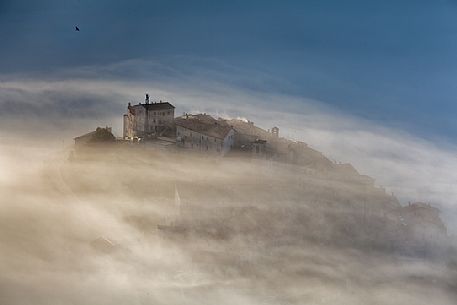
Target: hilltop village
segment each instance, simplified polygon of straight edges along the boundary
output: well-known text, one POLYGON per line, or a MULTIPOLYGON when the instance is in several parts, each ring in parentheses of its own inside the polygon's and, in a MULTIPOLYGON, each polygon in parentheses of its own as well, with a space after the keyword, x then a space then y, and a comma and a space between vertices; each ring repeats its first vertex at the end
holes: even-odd
POLYGON ((128 103, 126 112, 123 116, 123 133, 122 138, 115 138, 110 127, 101 128, 81 136, 74 139, 76 148, 98 143, 115 142, 119 144, 129 144, 190 153, 223 157, 244 157, 256 159, 261 159, 305 166, 309 171, 330 172, 334 175, 343 176, 366 186, 374 186, 374 179, 368 176, 359 174, 352 165, 332 162, 320 152, 313 149, 303 142, 290 140, 280 136, 279 128, 275 126, 268 130, 264 130, 248 120, 215 118, 205 113, 195 114, 186 113, 181 116, 175 117, 175 106, 168 102, 160 101, 151 101, 147 93, 144 102, 134 105, 128 103))
MULTIPOLYGON (((146 146, 150 146, 218 156, 244 156, 305 165, 311 168, 320 169, 331 169, 343 172, 357 172, 350 164, 337 164, 329 160, 321 153, 309 147, 305 142, 293 141, 280 137, 279 128, 275 126, 267 130, 258 127, 251 121, 232 119, 215 118, 205 113, 195 114, 186 113, 181 116, 175 117, 175 106, 168 102, 161 101, 151 102, 147 93, 144 102, 133 105, 128 102, 127 111, 123 116, 123 133, 122 138, 115 138, 110 127, 98 128, 94 131, 75 138, 76 147, 103 142, 131 143, 142 144, 146 146)), ((361 176, 357 179, 368 184, 373 184, 374 180, 367 176, 361 176)))
MULTIPOLYGON (((246 120, 215 118, 205 113, 195 114, 185 113, 181 116, 175 117, 175 106, 165 101, 151 102, 147 93, 144 103, 133 104, 128 103, 126 112, 123 116, 123 134, 121 138, 116 138, 109 127, 98 128, 94 131, 75 138, 75 155, 84 148, 109 143, 124 147, 139 147, 188 155, 223 157, 227 160, 239 159, 263 162, 267 168, 268 164, 282 164, 279 171, 285 168, 290 172, 299 172, 298 180, 285 184, 268 182, 269 190, 278 189, 264 201, 282 202, 295 192, 304 200, 311 201, 310 212, 302 218, 308 220, 308 225, 320 218, 332 218, 331 224, 339 228, 331 232, 337 236, 345 234, 345 239, 369 241, 375 243, 381 240, 389 247, 411 252, 427 243, 427 249, 446 239, 447 233, 446 228, 439 215, 439 210, 426 203, 417 202, 402 206, 392 194, 387 194, 384 189, 375 185, 375 180, 368 176, 359 174, 352 165, 332 162, 321 153, 311 148, 304 142, 294 141, 281 137, 279 128, 275 126, 267 131, 246 120), (308 217, 320 211, 319 217, 308 217)), ((183 228, 195 227, 197 216, 193 211, 200 210, 199 217, 206 217, 205 222, 212 217, 203 216, 203 211, 213 211, 214 207, 202 206, 202 202, 208 202, 207 197, 214 192, 214 197, 223 200, 221 194, 230 193, 229 188, 245 194, 243 200, 258 202, 265 192, 263 186, 252 184, 250 188, 243 191, 245 187, 239 185, 215 184, 197 193, 198 185, 181 182, 180 187, 181 197, 185 197, 189 203, 180 212, 180 216, 171 227, 162 225, 158 226, 163 230, 179 231, 183 228), (251 192, 259 186, 259 190, 251 199, 251 192)), ((253 219, 260 215, 257 206, 225 206, 216 210, 219 218, 222 210, 233 216, 234 211, 242 210, 244 215, 252 214, 253 219)), ((267 174, 261 174, 265 169, 259 168, 258 173, 259 179, 269 179, 267 174)), ((278 207, 272 207, 275 217, 285 212, 284 207, 278 212, 278 207)), ((329 228, 319 228, 318 232, 326 232, 329 228)), ((232 201, 231 197, 227 195, 227 202, 232 201)), ((218 220, 210 230, 218 226, 218 220)), ((332 237, 338 240, 342 238, 332 237)))

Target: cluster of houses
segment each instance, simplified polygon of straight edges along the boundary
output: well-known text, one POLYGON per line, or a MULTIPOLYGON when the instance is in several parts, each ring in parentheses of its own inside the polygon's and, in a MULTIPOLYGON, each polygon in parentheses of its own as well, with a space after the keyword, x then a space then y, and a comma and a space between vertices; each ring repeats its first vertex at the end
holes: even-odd
MULTIPOLYGON (((279 127, 274 127, 269 130, 265 130, 256 126, 253 122, 244 120, 215 118, 205 113, 197 114, 190 114, 186 113, 181 116, 175 117, 175 106, 168 102, 160 101, 150 101, 148 93, 144 102, 133 105, 128 102, 127 113, 123 115, 123 134, 121 139, 116 139, 113 135, 110 127, 103 128, 99 127, 95 130, 82 136, 75 138, 76 147, 93 143, 108 142, 141 144, 194 152, 198 153, 224 156, 228 154, 268 159, 305 166, 308 171, 314 171, 324 175, 360 185, 374 192, 374 179, 368 176, 359 174, 351 164, 344 164, 332 162, 321 153, 309 147, 306 143, 288 140, 279 136, 279 127)), ((417 235, 432 234, 431 239, 447 234, 446 229, 439 216, 439 211, 429 205, 418 203, 414 203, 395 211, 395 218, 399 215, 401 225, 410 230, 411 235, 417 235), (426 224, 433 229, 424 230, 426 224)))
POLYGON ((374 185, 374 180, 367 176, 359 175, 350 164, 337 164, 331 161, 321 153, 311 148, 304 142, 290 140, 279 136, 279 128, 275 127, 265 130, 255 125, 252 121, 236 119, 229 119, 215 118, 205 113, 195 114, 185 113, 181 116, 175 117, 175 106, 165 101, 152 101, 147 93, 144 102, 133 105, 128 103, 126 112, 123 116, 123 134, 121 139, 115 139, 111 132, 111 128, 97 128, 97 130, 74 139, 77 147, 88 143, 112 141, 134 143, 141 143, 162 148, 172 148, 185 151, 192 151, 200 153, 224 156, 228 154, 275 160, 288 163, 304 165, 309 168, 324 172, 340 173, 342 175, 356 177, 361 184, 374 185))
MULTIPOLYGON (((222 155, 225 155, 230 152, 248 152, 260 156, 267 156, 267 138, 279 138, 279 128, 274 127, 265 135, 247 133, 233 124, 230 120, 215 118, 207 114, 185 114, 175 118, 175 108, 171 103, 162 101, 155 102, 150 100, 147 93, 144 103, 139 103, 135 105, 128 104, 127 108, 127 112, 123 117, 123 140, 135 142, 166 143, 175 142, 177 148, 222 155)), ((253 125, 253 123, 236 120, 239 126, 241 124, 253 125)))

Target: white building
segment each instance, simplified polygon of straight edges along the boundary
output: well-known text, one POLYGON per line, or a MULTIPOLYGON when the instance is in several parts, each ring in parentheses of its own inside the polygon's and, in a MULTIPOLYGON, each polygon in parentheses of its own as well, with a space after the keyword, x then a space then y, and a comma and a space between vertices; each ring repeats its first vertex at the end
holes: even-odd
POLYGON ((192 115, 187 114, 183 116, 175 119, 177 143, 178 147, 190 149, 197 151, 224 155, 233 148, 235 137, 235 130, 223 120, 217 120, 210 116, 205 114, 192 115))
POLYGON ((149 95, 146 94, 145 104, 140 103, 135 105, 128 104, 128 110, 126 114, 124 114, 123 121, 123 135, 124 139, 143 138, 152 135, 161 135, 165 132, 173 130, 174 116, 174 106, 168 102, 149 102, 149 95))

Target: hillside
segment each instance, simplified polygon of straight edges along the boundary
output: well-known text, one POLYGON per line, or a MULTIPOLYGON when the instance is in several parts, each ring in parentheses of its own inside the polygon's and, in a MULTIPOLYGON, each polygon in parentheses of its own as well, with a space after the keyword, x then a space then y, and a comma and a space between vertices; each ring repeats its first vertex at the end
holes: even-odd
MULTIPOLYGON (((377 281, 389 281, 386 277, 395 276, 401 281, 403 271, 416 278, 407 290, 397 292, 400 296, 425 287, 423 276, 433 276, 437 282, 431 286, 435 289, 450 290, 453 284, 451 269, 443 274, 432 275, 427 271, 405 271, 413 261, 424 260, 439 265, 447 250, 445 232, 429 230, 430 236, 418 238, 412 230, 422 227, 423 222, 411 216, 407 217, 395 197, 386 194, 384 190, 351 178, 356 172, 348 169, 350 175, 336 174, 311 167, 272 161, 241 158, 211 158, 179 152, 167 153, 135 147, 127 149, 110 149, 110 153, 89 151, 80 159, 64 166, 61 172, 65 182, 84 201, 107 196, 113 200, 104 204, 104 209, 117 210, 119 221, 129 226, 150 242, 159 237, 160 244, 181 249, 192 263, 186 265, 188 281, 194 281, 194 286, 187 288, 185 295, 195 297, 204 294, 197 289, 208 286, 214 289, 233 289, 237 295, 241 292, 239 284, 246 285, 267 304, 299 304, 304 294, 287 290, 308 287, 325 287, 331 297, 321 304, 331 304, 336 292, 343 296, 342 304, 366 304, 350 295, 354 289, 366 289, 365 300, 394 304, 380 296, 370 296, 371 286, 377 281), (375 276, 376 272, 383 272, 384 268, 398 268, 395 274, 375 276), (350 286, 341 287, 338 280, 350 277, 350 286), (268 302, 265 289, 269 290, 276 296, 268 302), (288 282, 285 286, 276 284, 279 277, 288 282), (102 173, 107 180, 95 178, 102 173), (364 270, 368 264, 371 269, 364 270)), ((318 300, 320 293, 309 291, 306 298, 318 300)), ((443 224, 438 217, 430 228, 439 228, 443 224)), ((129 242, 119 240, 119 244, 128 248, 129 242)), ((106 232, 110 238, 117 239, 110 232, 106 232)))
MULTIPOLYGON (((242 213, 245 208, 254 222, 281 226, 285 230, 289 229, 287 225, 294 219, 299 227, 293 227, 303 239, 318 240, 322 242, 383 249, 416 255, 439 250, 435 245, 446 238, 446 230, 435 209, 423 207, 423 216, 415 217, 411 206, 403 208, 396 198, 374 185, 373 180, 360 175, 352 166, 331 164, 327 169, 317 170, 313 163, 309 166, 266 160, 260 160, 245 158, 212 158, 196 155, 190 155, 180 151, 167 153, 144 149, 140 146, 132 148, 109 148, 111 162, 120 162, 124 157, 126 165, 141 168, 134 181, 126 180, 126 175, 130 170, 109 174, 128 184, 122 190, 136 196, 145 192, 142 201, 159 196, 173 203, 176 190, 179 194, 182 205, 180 215, 174 221, 190 231, 199 230, 200 216, 205 220, 211 219, 216 222, 207 225, 204 230, 223 230, 228 237, 238 231, 244 224, 235 222, 228 227, 218 228, 221 220, 232 217, 231 213, 242 213), (419 240, 409 231, 413 226, 418 227, 430 226, 430 234, 419 240), (166 175, 154 178, 158 172, 166 175), (429 217, 423 222, 422 217, 429 217)), ((91 150, 86 155, 79 153, 80 161, 93 162, 98 159, 91 150)), ((254 229, 255 233, 262 232, 288 236, 287 232, 269 232, 273 227, 267 226, 254 229)), ((102 153, 101 158, 106 161, 108 154, 102 153)), ((109 187, 108 193, 115 193, 116 189, 109 187)), ((165 208, 174 208, 174 204, 166 204, 165 208)), ((75 178, 69 178, 68 182, 71 186, 75 178)))
POLYGON ((423 237, 424 222, 433 224, 431 228, 440 228, 440 220, 429 213, 426 205, 410 206, 407 211, 400 207, 396 199, 379 188, 342 175, 308 166, 269 160, 233 157, 219 158, 186 153, 178 150, 162 151, 146 146, 105 142, 78 150, 69 161, 58 158, 34 166, 14 167, 16 175, 8 180, 9 199, 1 205, 1 222, 2 262, 0 266, 0 303, 25 304, 71 303, 76 304, 270 304, 454 304, 457 278, 457 265, 441 232, 426 229, 432 236, 423 237), (416 207, 421 209, 420 217, 415 217, 416 207))

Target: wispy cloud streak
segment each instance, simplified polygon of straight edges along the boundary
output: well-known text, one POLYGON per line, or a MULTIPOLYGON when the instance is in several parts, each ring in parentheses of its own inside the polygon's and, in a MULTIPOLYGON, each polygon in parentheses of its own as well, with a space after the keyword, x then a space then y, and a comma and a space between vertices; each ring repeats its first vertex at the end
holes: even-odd
POLYGON ((115 131, 120 135, 122 114, 128 101, 141 101, 145 92, 158 99, 169 100, 177 106, 176 113, 200 111, 223 117, 247 117, 261 127, 268 129, 275 125, 279 126, 283 136, 306 142, 337 162, 351 162, 362 173, 374 177, 378 183, 400 198, 403 202, 421 200, 436 204, 442 208, 452 232, 457 232, 457 219, 452 217, 457 207, 457 191, 454 186, 457 179, 457 149, 448 143, 426 140, 398 128, 390 127, 388 122, 383 126, 376 122, 369 121, 337 111, 319 101, 252 89, 227 81, 228 77, 221 74, 213 76, 210 70, 193 77, 182 71, 155 63, 132 61, 104 67, 87 67, 71 71, 61 71, 42 81, 32 76, 11 78, 1 77, 4 81, 0 83, 0 117, 3 135, 20 132, 24 136, 36 133, 39 125, 45 130, 67 138, 99 125, 112 125, 115 131), (142 77, 135 77, 133 71, 143 71, 142 77), (162 78, 153 73, 167 71, 162 78))

